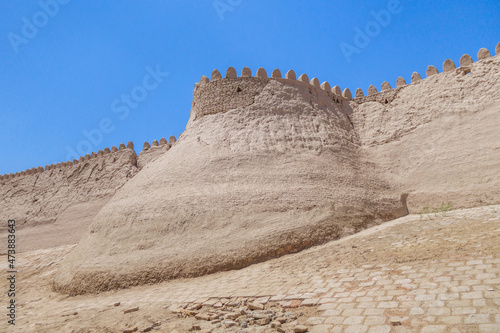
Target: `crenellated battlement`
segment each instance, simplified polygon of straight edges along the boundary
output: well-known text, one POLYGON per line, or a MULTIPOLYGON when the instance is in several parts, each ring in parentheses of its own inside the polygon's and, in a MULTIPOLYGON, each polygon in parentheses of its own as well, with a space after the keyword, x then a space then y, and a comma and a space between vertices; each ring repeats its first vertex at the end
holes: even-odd
MULTIPOLYGON (((139 154, 138 156, 134 149, 134 145, 132 141, 128 141, 126 145, 124 143, 120 143, 118 147, 114 146, 110 148, 106 147, 102 150, 85 155, 71 161, 60 162, 55 164, 46 165, 45 167, 41 166, 35 167, 14 173, 0 175, 0 184, 6 184, 9 180, 31 175, 40 174, 48 171, 59 170, 77 166, 90 161, 106 158, 107 156, 111 156, 115 157, 124 152, 132 153, 129 158, 129 163, 134 166, 138 166, 139 154)), ((161 138, 159 144, 157 140, 154 140, 151 145, 146 141, 140 154, 150 154, 154 153, 156 157, 169 150, 176 142, 175 136, 170 136, 167 144, 166 138, 161 138)), ((141 167, 153 160, 150 158, 142 158, 141 167)))
POLYGON ((147 141, 143 144, 143 148, 141 152, 142 153, 152 150, 157 149, 157 147, 163 147, 163 146, 168 150, 176 143, 176 139, 174 135, 170 136, 168 142, 167 141, 163 136, 158 143, 157 139, 153 140, 151 144, 147 141))
POLYGON ((0 175, 0 180, 3 184, 8 180, 30 175, 38 174, 49 171, 56 170, 60 169, 60 170, 76 166, 89 161, 102 158, 108 155, 112 156, 116 156, 116 154, 120 154, 127 150, 128 153, 133 152, 130 156, 129 160, 130 164, 135 166, 136 164, 137 155, 134 150, 134 144, 130 140, 127 144, 121 143, 118 148, 115 146, 110 147, 112 148, 107 147, 97 152, 93 152, 80 157, 79 159, 75 159, 71 161, 67 161, 54 164, 47 165, 44 167, 40 166, 14 173, 0 175))
POLYGON ((94 202, 98 206, 105 202, 124 184, 138 173, 142 167, 165 153, 176 141, 175 137, 171 135, 169 144, 164 137, 159 143, 155 140, 152 147, 138 155, 135 151, 133 142, 121 143, 117 146, 107 147, 74 160, 38 167, 0 176, 0 193, 3 199, 0 209, 10 216, 15 216, 21 226, 45 224, 54 222, 59 214, 69 207, 87 202, 94 202))
POLYGON ((294 71, 290 70, 286 73, 283 79, 280 69, 274 69, 270 78, 264 68, 259 68, 256 73, 256 76, 252 76, 252 71, 247 67, 243 67, 240 78, 233 67, 229 67, 224 78, 218 70, 214 68, 210 79, 206 76, 202 76, 200 82, 196 83, 193 95, 193 106, 191 112, 191 120, 194 120, 205 115, 225 112, 229 110, 248 106, 254 103, 255 96, 259 95, 270 81, 274 80, 287 85, 302 88, 308 88, 312 95, 317 97, 318 99, 326 97, 335 103, 341 105, 345 99, 351 99, 352 95, 348 88, 342 93, 339 85, 332 88, 328 81, 320 83, 319 79, 315 77, 310 80, 307 74, 300 75, 298 79, 294 71))
MULTIPOLYGON (((321 83, 317 77, 310 79, 307 74, 301 74, 298 78, 294 70, 289 70, 283 78, 280 69, 274 69, 269 77, 265 68, 259 68, 254 77, 250 68, 244 67, 239 78, 234 67, 229 67, 226 71, 225 77, 215 68, 210 77, 204 76, 195 85, 193 96, 193 105, 190 120, 194 120, 208 114, 222 113, 232 109, 241 108, 253 104, 255 96, 259 94, 270 81, 274 80, 297 87, 308 87, 311 91, 315 90, 317 94, 326 95, 336 103, 340 105, 345 101, 353 100, 358 103, 376 100, 387 103, 393 99, 397 92, 410 84, 417 84, 423 80, 430 78, 436 75, 445 75, 449 73, 457 73, 464 75, 469 74, 474 61, 470 55, 464 54, 460 60, 460 65, 458 69, 452 59, 446 59, 442 65, 442 73, 436 67, 431 65, 426 70, 426 78, 423 79, 419 73, 413 72, 409 83, 402 77, 397 77, 395 89, 386 80, 382 83, 380 92, 374 85, 370 85, 366 95, 362 88, 356 88, 354 96, 347 87, 343 90, 337 85, 332 87, 327 80, 321 83)), ((483 61, 491 57, 490 51, 485 48, 481 48, 477 55, 478 62, 483 61)), ((498 43, 495 49, 497 56, 500 52, 500 43, 498 43)))
MULTIPOLYGON (((364 102, 377 101, 385 104, 390 103, 401 90, 410 85, 418 84, 433 77, 452 74, 465 75, 470 74, 474 63, 486 61, 493 56, 487 48, 481 48, 476 55, 478 60, 474 62, 470 55, 464 54, 460 59, 459 68, 450 58, 443 61, 441 74, 434 65, 429 65, 423 79, 418 72, 412 72, 409 85, 403 77, 397 77, 395 89, 385 80, 381 85, 380 92, 375 85, 369 85, 366 96, 362 88, 356 88, 354 97, 348 87, 343 90, 337 85, 332 87, 328 81, 321 82, 316 76, 309 80, 308 74, 301 74, 298 78, 294 70, 289 70, 284 77, 279 69, 274 69, 269 77, 265 68, 258 68, 254 77, 250 68, 244 66, 239 77, 235 68, 230 67, 226 70, 225 77, 216 69, 212 71, 210 79, 206 76, 202 76, 199 82, 195 83, 193 94, 193 103, 190 121, 205 115, 225 112, 229 110, 248 106, 254 103, 254 99, 270 81, 274 80, 286 85, 303 88, 308 88, 312 96, 327 98, 336 104, 341 105, 345 101, 353 101, 359 104, 364 102)), ((4 183, 12 179, 69 167, 127 149, 134 151, 134 145, 130 140, 127 144, 121 143, 118 148, 114 146, 88 154, 72 161, 67 161, 49 165, 35 167, 15 173, 0 175, 0 182, 4 183)), ((155 140, 150 144, 146 140, 140 153, 130 160, 131 165, 137 165, 137 158, 141 157, 142 161, 140 168, 164 152, 169 150, 175 143, 175 137, 171 136, 168 141, 162 137, 159 142, 155 140)), ((500 55, 500 43, 497 43, 495 50, 496 55, 500 55)))
MULTIPOLYGON (((413 72, 410 85, 413 84, 419 84, 423 80, 439 75, 455 74, 464 75, 469 74, 474 63, 473 58, 467 54, 463 54, 460 60, 460 66, 456 67, 454 61, 450 59, 445 60, 442 65, 442 73, 433 65, 428 65, 426 72, 426 78, 423 79, 418 72, 413 72)), ((385 103, 392 101, 397 92, 409 85, 403 77, 398 77, 396 83, 396 87, 392 88, 390 84, 386 81, 382 83, 380 93, 374 85, 370 85, 367 91, 367 95, 365 95, 362 89, 358 88, 356 91, 354 100, 358 103, 361 103, 369 101, 379 101, 385 103)), ((490 51, 485 48, 481 48, 477 54, 477 59, 476 63, 484 61, 492 57, 490 51)), ((500 53, 500 43, 498 43, 495 49, 497 57, 500 53)))
POLYGON ((172 148, 175 144, 177 140, 173 135, 169 137, 168 143, 166 138, 162 137, 159 142, 155 138, 151 144, 147 141, 144 142, 143 148, 138 157, 137 164, 137 168, 141 169, 147 164, 154 160, 172 148))

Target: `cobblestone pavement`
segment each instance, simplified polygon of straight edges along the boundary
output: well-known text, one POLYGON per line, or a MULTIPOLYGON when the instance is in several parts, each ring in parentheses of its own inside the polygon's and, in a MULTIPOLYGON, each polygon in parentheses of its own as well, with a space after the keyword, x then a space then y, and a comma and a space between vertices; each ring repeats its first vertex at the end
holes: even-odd
MULTIPOLYGON (((180 280, 93 295, 70 297, 50 292, 50 283, 37 287, 36 281, 44 280, 49 281, 62 257, 72 246, 50 250, 36 251, 21 256, 19 271, 24 273, 25 287, 22 291, 19 324, 24 328, 23 332, 35 331, 41 325, 49 326, 69 312, 77 311, 83 317, 90 316, 98 322, 103 320, 98 314, 116 302, 121 302, 123 306, 158 307, 174 309, 189 303, 202 303, 209 306, 239 297, 254 297, 260 303, 278 302, 285 308, 311 307, 316 309, 315 315, 303 318, 303 322, 313 333, 332 332, 426 332, 500 332, 500 206, 489 206, 422 216, 414 215, 395 220, 334 242, 235 271, 222 272, 199 278, 180 280), (46 316, 48 307, 57 317, 46 316)), ((0 269, 5 271, 5 260, 1 260, 0 269)))

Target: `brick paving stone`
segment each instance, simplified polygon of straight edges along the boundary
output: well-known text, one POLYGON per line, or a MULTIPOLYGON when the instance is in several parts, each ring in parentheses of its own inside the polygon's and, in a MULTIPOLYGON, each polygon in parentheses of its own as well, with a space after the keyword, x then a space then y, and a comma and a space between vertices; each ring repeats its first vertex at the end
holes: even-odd
POLYGON ((475 314, 477 311, 478 310, 474 307, 455 307, 457 308, 452 308, 452 314, 455 315, 462 315, 475 314))
POLYGON ((354 297, 341 297, 343 298, 338 298, 336 302, 341 303, 350 303, 354 301, 354 297))
POLYGON ((447 302, 448 306, 452 308, 466 307, 470 307, 472 305, 472 301, 470 300, 453 300, 455 301, 451 301, 447 302))
POLYGON ((375 326, 370 326, 368 333, 390 333, 391 331, 391 326, 385 325, 373 325, 375 326))
POLYGON ((490 315, 488 314, 470 314, 472 315, 467 315, 464 319, 464 323, 467 324, 483 324, 490 323, 490 315))
POLYGON ((319 289, 315 289, 314 292, 316 294, 323 294, 328 292, 330 290, 327 288, 317 288, 319 289))
POLYGON ((421 295, 417 295, 415 298, 415 300, 420 301, 427 301, 434 300, 436 299, 436 295, 423 294, 421 295))
POLYGON ((270 298, 271 297, 263 297, 256 299, 256 301, 257 303, 266 304, 269 302, 270 298))
POLYGON ((391 301, 387 302, 381 302, 378 304, 378 308, 388 309, 391 308, 397 308, 399 304, 399 302, 395 301, 391 301))
POLYGON ((350 303, 339 303, 337 307, 337 309, 341 310, 350 309, 354 308, 356 305, 356 303, 352 303, 354 302, 350 303))
POLYGON ((277 295, 272 297, 271 297, 270 301, 273 302, 281 301, 285 299, 286 295, 277 295))
POLYGON ((369 309, 377 308, 376 307, 377 303, 375 302, 362 302, 358 303, 358 308, 369 309))
POLYGON ((283 299, 288 300, 295 300, 300 299, 301 295, 302 294, 291 294, 293 295, 288 295, 283 299))
POLYGON ((332 324, 337 325, 342 324, 342 323, 345 319, 344 317, 336 316, 330 316, 325 319, 324 324, 332 324))
POLYGON ((387 293, 388 296, 401 296, 405 294, 407 292, 404 290, 389 290, 387 293))
POLYGON ((283 308, 298 308, 300 306, 301 302, 301 300, 294 300, 290 301, 285 301, 282 305, 283 308))
POLYGON ((345 325, 355 325, 362 324, 365 318, 364 316, 347 316, 343 323, 345 325))
POLYGON ((459 298, 459 293, 449 293, 445 294, 440 294, 437 296, 439 300, 443 301, 458 300, 459 298))
POLYGON ((427 314, 430 315, 435 316, 439 316, 450 315, 451 313, 450 309, 448 308, 444 308, 428 308, 427 310, 427 314))
POLYGON ((342 311, 337 309, 333 309, 335 310, 328 310, 322 313, 322 316, 327 317, 331 317, 338 316, 340 315, 342 311))
POLYGON ((368 328, 368 326, 364 325, 349 325, 351 326, 347 326, 344 330, 344 333, 363 333, 367 332, 368 328))
POLYGON ((425 308, 438 307, 442 307, 446 304, 442 301, 435 300, 433 301, 425 301, 421 303, 421 307, 425 308))
POLYGON ((414 300, 414 296, 407 293, 396 297, 395 300, 405 302, 410 302, 417 303, 419 302, 414 300))
POLYGON ((482 281, 478 280, 471 280, 470 278, 466 280, 464 280, 462 281, 462 285, 469 286, 479 285, 482 284, 482 281))
POLYGON ((440 316, 442 317, 438 317, 438 322, 450 325, 455 325, 462 324, 463 320, 462 316, 440 316))
POLYGON ((383 316, 366 316, 366 318, 364 324, 369 325, 381 325, 386 323, 387 319, 387 317, 383 316))
POLYGON ((362 302, 371 302, 375 299, 372 297, 367 296, 363 296, 361 297, 357 297, 356 301, 361 303, 362 302))
POLYGON ((308 332, 313 333, 330 333, 332 328, 333 328, 333 325, 319 325, 315 326, 308 332))
POLYGON ((472 305, 475 307, 486 307, 487 305, 487 303, 485 299, 475 299, 472 301, 472 305))
POLYGON ((319 311, 330 310, 336 309, 338 305, 335 303, 327 303, 320 305, 318 308, 319 311))
MULTIPOLYGON (((304 262, 303 268, 287 269, 285 264, 280 268, 274 268, 276 262, 256 264, 241 270, 230 271, 185 281, 174 281, 155 287, 156 292, 148 291, 139 299, 126 291, 120 291, 120 299, 124 305, 141 306, 153 301, 168 305, 202 301, 207 305, 213 305, 225 298, 247 297, 268 302, 281 302, 285 305, 316 306, 320 314, 306 320, 312 327, 310 332, 376 332, 448 332, 453 333, 463 331, 500 333, 500 252, 486 257, 479 252, 466 254, 457 252, 456 259, 449 258, 415 261, 412 265, 392 263, 356 266, 349 263, 332 266, 325 265, 323 252, 312 250, 315 256, 299 254, 295 257, 304 262), (400 326, 389 326, 389 320, 397 317, 406 322, 400 326), (315 266, 315 259, 320 264, 315 266)), ((434 230, 436 225, 446 226, 451 223, 477 223, 479 232, 480 223, 495 223, 495 227, 500 231, 500 221, 499 214, 488 213, 492 220, 482 218, 485 213, 478 209, 450 212, 449 216, 435 220, 421 221, 417 217, 405 226, 418 236, 415 241, 394 238, 394 245, 403 248, 410 245, 462 240, 472 240, 479 244, 481 238, 474 234, 463 234, 458 227, 455 233, 427 235, 425 229, 434 230)), ((91 301, 81 301, 77 308, 83 309, 95 307, 91 301)), ((390 234, 390 229, 375 234, 374 239, 383 238, 390 234)), ((67 307, 69 303, 61 302, 60 308, 67 307)), ((109 295, 107 304, 114 302, 109 295)))
POLYGON ((384 309, 380 309, 370 308, 365 310, 363 314, 367 316, 380 316, 384 314, 385 310, 384 309))
POLYGON ((463 293, 461 294, 461 298, 464 299, 479 299, 483 298, 483 292, 481 291, 472 291, 474 292, 463 293))
POLYGON ((325 318, 323 317, 309 317, 306 321, 307 325, 317 325, 322 324, 325 320, 325 318))
POLYGON ((423 315, 425 313, 424 309, 423 309, 419 307, 415 307, 410 309, 410 314, 411 316, 418 315, 423 315))
POLYGON ((319 304, 333 303, 336 299, 332 298, 321 298, 318 303, 319 304))
MULTIPOLYGON (((484 284, 482 285, 478 285, 472 286, 472 290, 475 291, 486 291, 486 292, 490 291, 490 286, 484 284)), ((489 298, 491 297, 487 297, 487 293, 485 293, 485 298, 489 298)))
POLYGON ((410 309, 416 307, 418 307, 420 304, 420 302, 414 301, 401 301, 400 304, 400 308, 410 309))
POLYGON ((500 298, 500 290, 494 291, 489 290, 484 292, 484 298, 490 299, 491 298, 500 298))
POLYGON ((438 285, 437 283, 429 282, 423 282, 420 284, 420 288, 427 289, 435 289, 439 286, 438 285))
POLYGON ((313 298, 311 299, 306 299, 302 301, 301 306, 314 306, 319 303, 319 298, 313 298))
POLYGON ((452 277, 450 276, 437 276, 439 277, 435 277, 434 280, 436 282, 440 282, 451 281, 452 277))
POLYGON ((446 326, 444 325, 431 325, 426 327, 425 327, 419 332, 424 333, 440 333, 445 332, 446 328, 446 326))
POLYGON ((349 309, 345 309, 342 313, 342 315, 346 317, 349 316, 357 316, 361 315, 364 311, 364 309, 360 309, 350 308, 349 309))
POLYGON ((482 333, 496 333, 500 332, 500 324, 481 324, 483 325, 479 325, 479 332, 482 333))

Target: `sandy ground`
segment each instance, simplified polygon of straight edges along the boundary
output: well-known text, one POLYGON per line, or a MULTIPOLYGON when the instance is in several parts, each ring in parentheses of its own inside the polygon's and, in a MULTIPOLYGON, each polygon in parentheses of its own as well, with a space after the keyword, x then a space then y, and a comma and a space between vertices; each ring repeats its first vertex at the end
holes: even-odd
MULTIPOLYGON (((280 299, 279 295, 290 295, 300 289, 312 291, 319 300, 325 292, 316 281, 342 280, 341 272, 363 268, 388 270, 399 265, 432 265, 440 260, 469 260, 476 257, 500 258, 500 206, 483 207, 432 214, 407 216, 363 231, 355 235, 317 247, 238 270, 223 272, 193 279, 185 279, 98 294, 70 297, 52 291, 53 277, 61 261, 75 245, 69 245, 23 253, 17 256, 17 317, 15 327, 7 325, 5 317, 0 324, 0 331, 5 332, 118 332, 136 328, 140 331, 186 332, 195 324, 215 332, 277 332, 276 328, 272 328, 268 325, 245 328, 237 327, 226 328, 219 323, 214 324, 174 312, 180 306, 207 302, 199 311, 222 311, 226 308, 212 310, 210 299, 217 298, 232 302, 251 301, 265 296, 280 299), (125 314, 124 310, 139 306, 139 311, 125 314)), ((294 312, 297 319, 282 326, 292 332, 293 325, 305 324, 312 330, 310 319, 319 315, 318 306, 285 309, 287 302, 271 302, 264 306, 275 313, 294 312)), ((7 269, 7 256, 0 256, 0 268, 4 273, 7 269)), ((6 279, 1 279, 0 290, 7 290, 6 279)), ((472 333, 479 326, 473 326, 472 333)), ((235 308, 238 312, 241 306, 235 308)))

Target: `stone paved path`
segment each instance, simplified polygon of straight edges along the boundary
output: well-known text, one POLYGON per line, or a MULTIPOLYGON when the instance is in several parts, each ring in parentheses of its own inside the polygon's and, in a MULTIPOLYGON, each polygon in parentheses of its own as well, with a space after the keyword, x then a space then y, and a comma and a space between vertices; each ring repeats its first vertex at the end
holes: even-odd
MULTIPOLYGON (((202 303, 210 305, 236 297, 256 297, 261 303, 280 302, 283 307, 316 307, 318 315, 304 319, 311 332, 360 332, 500 332, 500 206, 490 206, 424 216, 412 215, 370 229, 349 237, 301 252, 235 271, 223 272, 199 278, 174 281, 160 284, 104 293, 92 296, 69 297, 51 292, 47 299, 49 283, 44 287, 29 287, 42 279, 50 279, 63 255, 70 250, 72 246, 27 253, 20 258, 20 271, 24 273, 25 286, 19 311, 22 315, 19 320, 23 332, 35 331, 41 325, 49 325, 59 318, 48 316, 45 307, 52 313, 62 314, 73 311, 98 318, 96 314, 118 301, 125 307, 129 306, 174 308, 186 303, 202 303)), ((5 272, 5 260, 1 260, 0 269, 5 272)))

